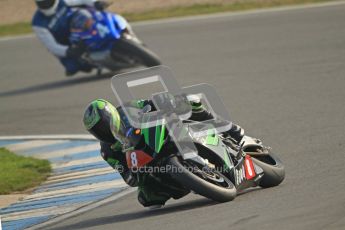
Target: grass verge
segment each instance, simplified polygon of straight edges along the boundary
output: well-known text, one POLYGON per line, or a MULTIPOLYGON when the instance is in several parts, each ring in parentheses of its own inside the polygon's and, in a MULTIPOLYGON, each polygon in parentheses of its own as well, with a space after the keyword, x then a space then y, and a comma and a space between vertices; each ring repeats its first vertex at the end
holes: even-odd
POLYGON ((233 12, 247 10, 265 8, 281 6, 303 4, 312 3, 329 2, 335 0, 273 0, 267 1, 249 0, 247 1, 243 1, 230 3, 218 4, 197 4, 190 6, 186 6, 176 7, 164 9, 158 9, 140 13, 124 13, 123 16, 130 21, 138 21, 156 19, 174 17, 188 16, 197 15, 217 13, 224 12, 233 12))
POLYGON ((0 195, 11 194, 9 193, 23 191, 30 188, 34 187, 38 185, 47 178, 51 171, 51 167, 49 161, 37 159, 30 157, 19 156, 3 148, 0 148, 0 195))
MULTIPOLYGON (((190 6, 186 6, 167 8, 151 10, 143 12, 133 13, 122 13, 123 16, 128 20, 132 22, 135 21, 139 21, 156 19, 185 16, 207 14, 222 12, 240 11, 245 10, 265 8, 281 6, 313 3, 328 2, 336 0, 270 0, 266 1, 252 0, 242 1, 230 3, 218 4, 197 4, 190 6)), ((26 22, 21 23, 17 23, 8 25, 0 25, 0 36, 4 36, 24 34, 32 32, 30 23, 26 22)))
POLYGON ((0 25, 0 37, 9 36, 11 36, 23 34, 27 34, 32 32, 31 24, 26 22, 22 22, 24 23, 18 23, 6 25, 0 25))

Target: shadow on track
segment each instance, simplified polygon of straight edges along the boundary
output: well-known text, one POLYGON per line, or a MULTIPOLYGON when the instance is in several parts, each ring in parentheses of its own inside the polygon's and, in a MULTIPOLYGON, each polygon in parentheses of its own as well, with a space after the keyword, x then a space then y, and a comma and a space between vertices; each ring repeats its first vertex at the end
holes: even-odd
MULTIPOLYGON (((170 205, 165 206, 164 208, 152 210, 146 209, 135 212, 107 216, 90 219, 78 222, 78 223, 67 225, 63 227, 58 227, 54 228, 52 224, 49 229, 52 230, 80 229, 98 227, 103 225, 124 222, 158 216, 164 215, 176 212, 190 210, 207 207, 208 206, 213 206, 219 204, 223 204, 206 198, 200 198, 196 200, 187 201, 183 203, 178 203, 170 205)), ((250 188, 240 192, 236 195, 240 196, 262 189, 261 187, 253 187, 255 188, 250 188)))
POLYGON ((107 74, 87 76, 83 76, 70 79, 63 80, 52 82, 42 84, 13 90, 2 92, 0 92, 0 97, 6 97, 20 95, 51 90, 66 87, 70 87, 79 84, 84 84, 88 83, 102 80, 107 79, 113 76, 118 73, 107 73, 107 74))
POLYGON ((163 215, 180 211, 189 210, 206 207, 207 206, 212 206, 220 203, 204 198, 196 200, 190 201, 185 202, 181 204, 168 205, 162 209, 150 210, 147 209, 136 212, 114 215, 91 219, 74 224, 66 226, 62 228, 51 228, 51 230, 56 230, 77 229, 90 228, 103 225, 108 224, 123 222, 145 218, 150 217, 163 215))

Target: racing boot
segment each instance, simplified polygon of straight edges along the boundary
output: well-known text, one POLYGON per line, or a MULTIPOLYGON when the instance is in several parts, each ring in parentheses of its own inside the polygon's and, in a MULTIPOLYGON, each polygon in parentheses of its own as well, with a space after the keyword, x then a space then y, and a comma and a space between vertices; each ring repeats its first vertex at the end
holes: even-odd
POLYGON ((160 183, 159 183, 153 178, 149 175, 145 174, 144 175, 140 175, 141 178, 139 179, 138 188, 138 201, 145 207, 159 207, 157 206, 163 207, 167 200, 171 198, 170 194, 163 189, 160 183))
POLYGON ((85 61, 81 59, 80 58, 72 68, 66 68, 66 69, 65 73, 66 77, 71 77, 75 75, 80 71, 82 72, 89 73, 93 70, 94 67, 85 61))

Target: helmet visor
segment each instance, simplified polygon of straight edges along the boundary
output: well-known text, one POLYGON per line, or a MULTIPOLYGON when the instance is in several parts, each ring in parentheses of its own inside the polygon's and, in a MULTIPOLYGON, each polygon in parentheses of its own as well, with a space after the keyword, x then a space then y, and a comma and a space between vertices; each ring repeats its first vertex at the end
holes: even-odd
POLYGON ((45 10, 49 9, 54 6, 54 4, 56 0, 36 0, 35 2, 39 9, 45 10))
MULTIPOLYGON (((137 131, 141 129, 137 129, 131 125, 129 121, 122 108, 117 110, 121 116, 120 123, 119 121, 117 125, 116 122, 111 122, 111 131, 114 137, 123 144, 128 144, 135 145, 139 142, 140 136, 140 132, 137 131)), ((130 112, 131 113, 137 113, 141 112, 141 110, 133 107, 127 107, 127 108, 130 112)))
POLYGON ((88 131, 99 140, 103 142, 109 143, 110 144, 114 144, 116 141, 109 127, 105 127, 103 122, 99 122, 88 131))

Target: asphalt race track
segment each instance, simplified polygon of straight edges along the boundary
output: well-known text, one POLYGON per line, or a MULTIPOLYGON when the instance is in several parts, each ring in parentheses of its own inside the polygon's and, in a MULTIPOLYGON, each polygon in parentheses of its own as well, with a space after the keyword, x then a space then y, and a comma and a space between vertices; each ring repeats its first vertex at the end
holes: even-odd
MULTIPOLYGON (((161 56, 165 64, 171 67, 181 85, 189 85, 204 82, 214 85, 230 111, 232 119, 245 128, 248 134, 259 137, 276 151, 286 166, 286 179, 279 187, 268 189, 258 189, 238 196, 233 202, 218 204, 195 195, 190 195, 178 201, 169 201, 164 209, 149 211, 140 206, 136 200, 136 194, 130 194, 116 201, 54 225, 51 229, 238 229, 344 229, 345 221, 345 107, 345 4, 331 6, 246 14, 161 23, 146 24, 134 26, 138 34, 155 51, 161 56)), ((22 38, 0 42, 0 87, 1 135, 48 134, 71 134, 84 133, 81 123, 82 110, 90 100, 99 97, 113 100, 109 76, 97 77, 93 76, 65 79, 62 68, 33 38, 22 38)))

